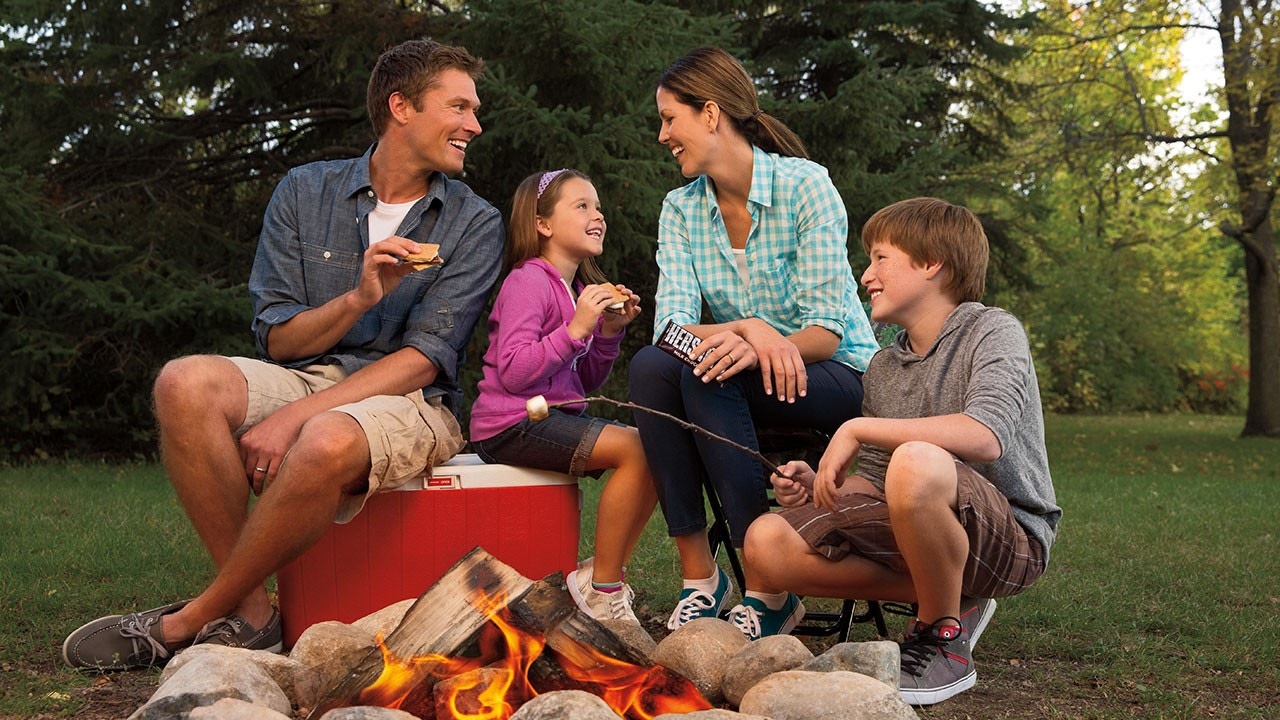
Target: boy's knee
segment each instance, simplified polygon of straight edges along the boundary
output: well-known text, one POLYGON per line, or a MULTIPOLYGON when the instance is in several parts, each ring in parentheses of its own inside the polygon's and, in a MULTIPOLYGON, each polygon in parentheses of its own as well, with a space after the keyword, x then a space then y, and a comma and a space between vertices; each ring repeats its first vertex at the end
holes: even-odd
POLYGON ((931 443, 920 441, 905 443, 894 450, 886 470, 885 493, 891 506, 896 505, 900 507, 904 504, 938 497, 938 493, 956 485, 955 458, 946 450, 931 443))
POLYGON ((743 548, 744 558, 751 563, 759 563, 762 558, 776 557, 786 541, 793 536, 798 536, 794 528, 782 517, 775 513, 767 513, 760 516, 750 524, 745 536, 743 548))

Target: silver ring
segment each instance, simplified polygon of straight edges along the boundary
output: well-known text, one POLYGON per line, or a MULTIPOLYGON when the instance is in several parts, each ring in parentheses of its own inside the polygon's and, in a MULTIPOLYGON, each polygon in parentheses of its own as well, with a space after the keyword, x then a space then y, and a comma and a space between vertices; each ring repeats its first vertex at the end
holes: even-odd
POLYGON ((257 472, 265 473, 263 474, 267 473, 267 469, 259 467, 254 467, 257 472))

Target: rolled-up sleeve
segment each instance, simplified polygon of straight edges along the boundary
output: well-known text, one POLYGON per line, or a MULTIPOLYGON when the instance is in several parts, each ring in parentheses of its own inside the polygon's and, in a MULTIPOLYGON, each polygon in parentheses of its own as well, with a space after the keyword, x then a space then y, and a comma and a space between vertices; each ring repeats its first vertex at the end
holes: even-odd
POLYGON ((659 278, 654 302, 655 310, 654 342, 667 322, 673 320, 680 325, 695 324, 700 322, 702 295, 695 270, 695 260, 690 245, 690 234, 683 212, 669 198, 664 201, 659 222, 659 232, 656 260, 659 271, 659 278))
POLYGON ((847 246, 848 228, 847 213, 840 195, 824 174, 820 176, 811 176, 804 179, 798 187, 796 224, 797 250, 795 257, 796 269, 793 275, 797 283, 795 298, 801 327, 820 326, 842 337, 846 334, 848 310, 846 304, 851 289, 847 246))
POLYGON ((291 171, 278 183, 265 213, 263 225, 248 284, 254 315, 251 327, 257 351, 263 357, 268 357, 267 338, 272 328, 287 321, 309 308, 305 301, 307 293, 304 283, 305 276, 296 270, 302 265, 302 252, 298 222, 298 207, 293 173, 291 171))
POLYGON ((483 211, 476 214, 468 224, 457 229, 462 235, 451 255, 440 268, 439 274, 410 313, 403 339, 404 347, 415 347, 426 356, 451 383, 457 383, 459 362, 470 340, 474 327, 485 307, 490 292, 498 276, 504 244, 502 223, 498 211, 486 203, 483 211))

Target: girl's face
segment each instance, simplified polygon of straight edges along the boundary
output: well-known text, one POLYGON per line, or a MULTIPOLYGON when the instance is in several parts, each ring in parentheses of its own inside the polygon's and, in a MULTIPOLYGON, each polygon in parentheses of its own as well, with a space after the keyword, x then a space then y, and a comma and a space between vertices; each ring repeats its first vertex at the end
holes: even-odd
POLYGON ((558 254, 579 260, 600 255, 602 251, 606 225, 596 190, 590 182, 578 177, 571 177, 559 186, 559 192, 551 215, 537 217, 537 228, 543 242, 545 252, 558 254))
POLYGON ((706 141, 709 136, 709 129, 702 112, 678 100, 674 94, 660 86, 656 93, 656 103, 661 122, 658 142, 667 145, 679 164, 684 177, 693 178, 705 174, 708 159, 709 145, 706 141))

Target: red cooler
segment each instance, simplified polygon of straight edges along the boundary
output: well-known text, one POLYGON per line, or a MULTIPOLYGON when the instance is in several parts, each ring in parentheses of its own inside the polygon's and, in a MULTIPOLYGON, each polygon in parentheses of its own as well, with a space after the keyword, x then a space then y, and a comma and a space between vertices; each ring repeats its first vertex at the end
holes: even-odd
POLYGON ((575 567, 579 543, 580 493, 574 477, 552 472, 484 463, 475 454, 463 454, 436 468, 430 477, 415 478, 398 490, 374 495, 350 524, 333 524, 315 545, 277 574, 279 608, 282 615, 285 647, 291 647, 303 631, 314 623, 330 620, 350 622, 402 600, 419 596, 476 545, 527 577, 537 580, 557 570, 566 572, 575 567))

